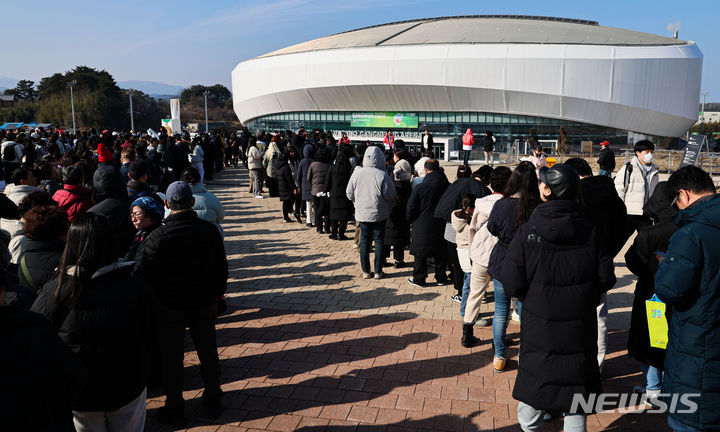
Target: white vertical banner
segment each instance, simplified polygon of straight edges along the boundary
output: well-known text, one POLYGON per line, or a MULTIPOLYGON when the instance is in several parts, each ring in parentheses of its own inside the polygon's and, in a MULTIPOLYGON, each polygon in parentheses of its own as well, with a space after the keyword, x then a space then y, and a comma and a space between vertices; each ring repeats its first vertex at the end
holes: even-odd
POLYGON ((178 99, 170 99, 171 118, 174 119, 180 120, 180 100, 178 99))

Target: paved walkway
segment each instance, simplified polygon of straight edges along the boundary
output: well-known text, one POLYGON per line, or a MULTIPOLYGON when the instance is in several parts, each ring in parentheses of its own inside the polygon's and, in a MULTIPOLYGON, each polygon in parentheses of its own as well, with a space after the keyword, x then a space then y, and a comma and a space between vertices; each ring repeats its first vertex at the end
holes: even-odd
MULTIPOLYGON (((202 387, 197 356, 189 337, 185 362, 185 394, 189 431, 386 431, 445 430, 449 431, 518 430, 516 406, 511 394, 516 375, 519 325, 512 322, 507 333, 512 340, 506 373, 496 374, 492 369, 491 328, 476 329, 481 345, 468 350, 460 346, 459 304, 451 302, 452 286, 417 288, 406 283, 412 269, 388 268, 385 280, 362 280, 357 253, 351 241, 333 241, 298 223, 283 223, 278 199, 254 199, 247 191, 247 170, 233 168, 222 173, 208 186, 222 201, 226 209, 225 242, 229 262, 228 313, 217 321, 217 338, 221 361, 225 412, 213 422, 205 417, 200 398, 202 387)), ((625 347, 634 279, 623 265, 617 264, 618 285, 609 296, 610 328, 604 387, 607 392, 627 392, 640 381, 637 364, 627 358, 625 347)), ((589 430, 668 430, 664 415, 604 413, 588 417, 589 430)), ((156 409, 163 404, 163 396, 149 399, 147 431, 172 430, 156 422, 156 409)), ((562 430, 562 420, 543 423, 542 431, 562 430)), ((493 305, 483 305, 483 312, 489 314, 493 305)))

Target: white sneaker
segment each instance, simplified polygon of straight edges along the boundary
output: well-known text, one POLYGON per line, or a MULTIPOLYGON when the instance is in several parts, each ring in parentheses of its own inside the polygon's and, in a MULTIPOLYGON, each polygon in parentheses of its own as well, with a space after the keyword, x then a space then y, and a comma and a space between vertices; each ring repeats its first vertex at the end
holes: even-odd
POLYGON ((661 390, 646 390, 645 397, 645 407, 648 409, 653 409, 657 407, 656 401, 660 398, 659 397, 661 390))
POLYGON ((513 310, 511 314, 511 320, 513 321, 520 322, 520 316, 516 310, 513 310))
POLYGON ((261 195, 255 195, 254 198, 261 199, 265 198, 261 195))

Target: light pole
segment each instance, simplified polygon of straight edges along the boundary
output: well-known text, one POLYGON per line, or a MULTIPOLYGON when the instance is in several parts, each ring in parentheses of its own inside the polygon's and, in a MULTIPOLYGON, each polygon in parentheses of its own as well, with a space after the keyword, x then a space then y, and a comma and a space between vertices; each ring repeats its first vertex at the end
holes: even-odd
POLYGON ((129 96, 130 118, 131 122, 131 131, 134 131, 134 118, 133 107, 132 96, 132 92, 131 90, 128 92, 129 96))
POLYGON ((73 80, 68 83, 69 87, 70 85, 71 101, 72 120, 73 126, 73 134, 77 133, 76 132, 75 112, 74 107, 74 98, 73 87, 77 84, 77 80, 73 80))
POLYGON ((205 114, 205 118, 206 134, 207 134, 209 129, 208 124, 208 109, 207 100, 209 92, 210 91, 204 91, 205 114))
POLYGON ((702 114, 701 121, 701 127, 700 129, 701 135, 704 131, 705 105, 706 97, 709 93, 706 91, 704 91, 700 94, 702 94, 703 98, 701 114, 702 114))

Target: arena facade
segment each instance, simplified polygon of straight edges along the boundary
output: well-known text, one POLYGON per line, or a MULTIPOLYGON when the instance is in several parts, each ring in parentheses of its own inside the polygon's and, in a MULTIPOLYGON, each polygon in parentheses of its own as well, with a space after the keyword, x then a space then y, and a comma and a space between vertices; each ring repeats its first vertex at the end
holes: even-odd
POLYGON ((434 134, 436 144, 451 142, 471 127, 478 135, 490 129, 502 143, 526 137, 533 128, 540 139, 556 139, 562 126, 570 142, 610 140, 614 145, 624 144, 638 136, 681 137, 697 120, 703 55, 695 42, 604 26, 596 22, 561 18, 525 16, 460 16, 411 20, 357 29, 290 46, 240 63, 232 72, 233 107, 240 121, 251 129, 319 129, 348 132, 351 138, 378 140, 390 129, 407 142, 417 142, 425 128, 434 134))

